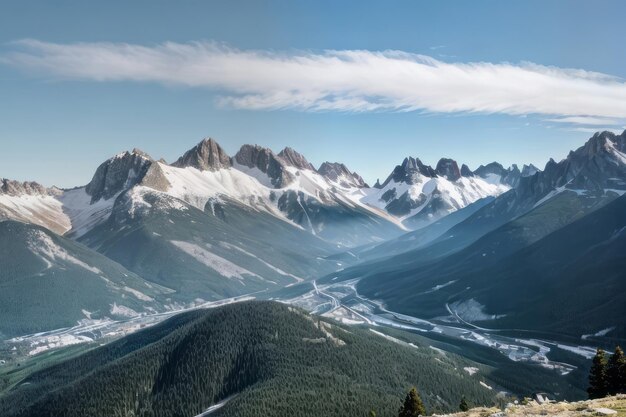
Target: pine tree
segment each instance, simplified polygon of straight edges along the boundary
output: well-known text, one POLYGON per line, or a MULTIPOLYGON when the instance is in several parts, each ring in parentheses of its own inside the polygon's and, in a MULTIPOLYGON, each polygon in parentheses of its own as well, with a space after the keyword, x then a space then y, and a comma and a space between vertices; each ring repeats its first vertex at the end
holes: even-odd
POLYGON ((460 411, 461 411, 465 412, 469 410, 469 406, 465 398, 465 396, 464 395, 461 399, 459 406, 460 411))
POLYGON ((607 392, 612 395, 626 392, 626 359, 620 346, 616 346, 614 353, 608 360, 606 373, 607 379, 607 392))
POLYGON ((591 367, 589 378, 589 386, 587 390, 590 399, 606 397, 607 393, 607 362, 604 350, 598 348, 591 367))
POLYGON ((399 417, 416 417, 425 415, 426 413, 424 405, 415 387, 413 387, 409 392, 404 400, 404 404, 400 407, 399 412, 399 417))

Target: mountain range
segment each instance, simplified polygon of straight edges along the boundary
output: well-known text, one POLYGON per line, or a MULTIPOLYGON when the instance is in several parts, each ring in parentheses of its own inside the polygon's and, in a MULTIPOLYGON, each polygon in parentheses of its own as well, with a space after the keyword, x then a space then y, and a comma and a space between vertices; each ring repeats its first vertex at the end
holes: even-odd
MULTIPOLYGON (((531 165, 505 167, 494 162, 473 170, 444 157, 432 168, 415 157, 406 157, 384 181, 371 186, 341 162, 324 162, 317 168, 291 147, 277 153, 257 145, 245 145, 232 157, 213 139, 204 139, 170 164, 137 150, 122 152, 102 162, 87 185, 70 189, 48 188, 37 183, 2 180, 0 188, 0 358, 13 366, 0 371, 0 410, 8 415, 79 414, 94 409, 113 414, 132 409, 136 415, 161 415, 159 410, 185 409, 187 414, 219 409, 219 415, 246 415, 252 409, 273 409, 275 387, 298 385, 330 387, 343 409, 316 403, 306 412, 333 415, 367 412, 366 408, 390 411, 406 384, 421 384, 428 402, 437 410, 452 411, 457 397, 469 393, 483 401, 497 401, 500 396, 544 389, 563 398, 576 398, 584 387, 585 365, 593 346, 606 346, 626 340, 626 326, 621 318, 626 312, 626 133, 599 132, 558 162, 550 160, 542 171, 531 165), (209 378, 193 371, 208 366, 202 348, 224 356, 209 378), (420 369, 428 376, 416 381, 401 368, 420 369), (279 301, 242 303, 250 299, 279 301), (393 357, 390 363, 371 359, 393 357)), ((280 412, 299 409, 303 390, 289 391, 280 412)))
MULTIPOLYGON (((330 256, 345 249, 388 241, 414 228, 423 227, 481 199, 498 195, 511 187, 511 175, 521 175, 516 167, 507 170, 498 164, 480 167, 475 173, 449 159, 441 159, 434 169, 411 157, 395 168, 383 184, 369 187, 361 177, 341 163, 325 162, 317 169, 293 148, 286 148, 277 153, 257 145, 245 145, 231 158, 214 139, 207 137, 171 164, 153 158, 138 149, 117 154, 100 165, 87 185, 70 189, 46 188, 34 182, 3 180, 0 189, 0 219, 5 219, 3 244, 19 253, 13 260, 19 264, 34 256, 44 268, 40 270, 3 269, 0 279, 7 295, 43 275, 57 276, 55 267, 65 271, 82 265, 86 274, 97 277, 109 292, 127 276, 146 281, 138 284, 140 292, 151 285, 163 289, 159 297, 145 296, 150 302, 137 306, 133 299, 77 297, 73 303, 64 303, 62 296, 44 300, 44 294, 31 293, 36 304, 49 309, 56 302, 73 309, 48 316, 45 320, 29 320, 27 325, 19 324, 19 317, 32 317, 12 306, 2 333, 45 330, 92 317, 121 317, 179 308, 212 300, 280 288, 332 272, 346 265, 330 256), (48 267, 44 255, 34 250, 37 233, 48 236, 66 253, 61 262, 48 267), (97 273, 101 254, 123 274, 116 278, 97 273), (8 231, 20 227, 33 230, 17 233, 18 238, 8 231)), ((69 282, 54 282, 61 294, 68 295, 80 290, 69 282)))

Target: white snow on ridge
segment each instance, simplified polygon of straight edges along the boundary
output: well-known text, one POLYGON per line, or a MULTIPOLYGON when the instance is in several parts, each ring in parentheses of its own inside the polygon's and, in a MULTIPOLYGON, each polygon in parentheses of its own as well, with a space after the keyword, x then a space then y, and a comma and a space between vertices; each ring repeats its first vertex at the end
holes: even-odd
POLYGON ((271 190, 262 184, 256 179, 236 169, 231 168, 214 171, 201 171, 193 167, 179 168, 160 163, 160 167, 170 183, 167 193, 182 200, 203 211, 209 199, 224 195, 248 204, 251 197, 269 201, 271 190))
POLYGON ((411 209, 409 213, 399 218, 405 220, 419 213, 429 202, 432 195, 437 192, 446 203, 451 207, 452 211, 460 209, 482 198, 499 195, 509 190, 510 186, 503 184, 491 182, 479 177, 462 177, 455 181, 451 181, 444 177, 436 177, 432 178, 420 175, 415 178, 413 184, 391 181, 381 189, 373 188, 362 190, 364 194, 360 201, 371 206, 384 210, 391 200, 387 202, 382 199, 382 195, 395 189, 395 199, 407 193, 414 202, 420 198, 424 200, 418 207, 411 209))
POLYGON ((47 195, 25 195, 15 196, 2 194, 0 197, 0 219, 5 218, 16 220, 28 223, 33 223, 50 229, 58 233, 63 234, 71 228, 70 218, 64 212, 63 205, 55 196, 47 195))
POLYGON ((71 222, 71 233, 76 237, 80 237, 96 226, 106 220, 110 215, 114 203, 119 193, 107 200, 103 199, 91 204, 91 196, 86 193, 85 187, 82 187, 66 191, 58 197, 63 206, 63 210, 67 215, 71 222))
POLYGON ((298 282, 304 281, 304 279, 296 276, 270 264, 257 256, 237 246, 230 244, 226 242, 219 242, 222 246, 228 249, 236 250, 249 256, 250 257, 254 258, 269 268, 280 274, 284 276, 288 276, 292 278, 298 282))
POLYGON ((233 263, 230 261, 210 252, 196 244, 182 241, 170 241, 171 244, 194 258, 198 261, 214 270, 219 274, 227 278, 235 278, 243 281, 245 275, 253 276, 258 278, 262 278, 254 273, 233 263))
POLYGON ((34 230, 30 232, 30 239, 28 243, 29 249, 35 254, 40 256, 47 264, 49 269, 52 265, 52 262, 64 261, 76 265, 96 274, 103 274, 97 267, 93 267, 78 259, 68 253, 54 242, 50 236, 40 230, 34 230))

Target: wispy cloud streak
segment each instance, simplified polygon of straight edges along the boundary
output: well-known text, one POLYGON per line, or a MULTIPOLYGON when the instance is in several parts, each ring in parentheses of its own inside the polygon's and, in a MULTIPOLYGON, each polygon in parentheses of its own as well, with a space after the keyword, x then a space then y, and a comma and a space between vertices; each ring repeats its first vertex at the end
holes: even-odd
POLYGON ((626 119, 626 84, 623 80, 604 74, 582 70, 543 66, 531 63, 448 63, 426 56, 397 51, 333 50, 319 52, 299 51, 287 53, 253 50, 240 50, 214 42, 174 43, 170 42, 152 46, 117 43, 85 43, 59 44, 30 40, 22 40, 12 44, 9 51, 0 56, 0 62, 25 69, 38 71, 62 78, 101 81, 133 81, 206 88, 219 92, 221 104, 244 109, 296 109, 306 111, 333 111, 356 112, 379 111, 419 111, 441 113, 497 113, 514 115, 533 114, 547 115, 559 122, 600 125, 599 120, 626 119))

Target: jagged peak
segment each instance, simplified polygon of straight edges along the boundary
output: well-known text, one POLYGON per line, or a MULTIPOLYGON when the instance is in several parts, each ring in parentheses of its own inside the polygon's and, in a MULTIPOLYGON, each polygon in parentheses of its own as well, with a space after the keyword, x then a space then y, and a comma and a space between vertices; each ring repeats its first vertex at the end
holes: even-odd
POLYGON ((286 147, 278 153, 278 157, 283 159, 287 165, 300 169, 307 169, 315 172, 314 166, 301 154, 290 147, 286 147))
POLYGON ((62 191, 55 187, 48 188, 34 181, 25 181, 21 182, 16 180, 12 180, 4 178, 0 178, 0 194, 12 196, 31 195, 55 195, 62 191))
POLYGON ((455 160, 448 158, 441 158, 438 162, 435 170, 438 176, 442 176, 446 178, 451 181, 457 181, 461 176, 461 172, 459 168, 458 164, 455 160))
POLYGON ((286 161, 282 158, 274 154, 271 149, 257 145, 246 144, 242 146, 233 159, 238 164, 250 168, 256 168, 267 175, 270 179, 271 183, 274 187, 281 188, 289 184, 294 181, 294 176, 286 170, 287 165, 286 161))
POLYGON ((206 137, 195 146, 186 152, 176 161, 171 165, 179 168, 192 167, 204 171, 216 171, 222 169, 232 167, 232 162, 230 156, 224 150, 213 138, 206 137))
POLYGON ((105 161, 97 168, 92 179, 85 188, 85 192, 92 197, 92 203, 101 199, 109 199, 118 193, 135 185, 141 181, 154 161, 149 155, 135 148, 132 152, 124 151, 105 161))
POLYGON ((317 171, 321 175, 333 182, 339 181, 343 187, 353 187, 366 188, 368 186, 360 175, 355 172, 349 170, 345 164, 336 162, 323 162, 317 171))
POLYGON ((539 168, 538 168, 531 163, 532 164, 524 164, 521 173, 522 177, 526 177, 531 176, 540 171, 539 168))
POLYGON ((470 177, 474 176, 474 174, 468 166, 469 165, 463 164, 462 164, 460 172, 461 172, 461 176, 466 177, 470 177))

